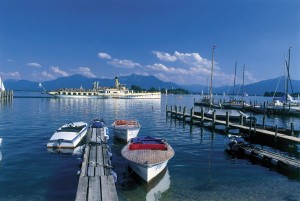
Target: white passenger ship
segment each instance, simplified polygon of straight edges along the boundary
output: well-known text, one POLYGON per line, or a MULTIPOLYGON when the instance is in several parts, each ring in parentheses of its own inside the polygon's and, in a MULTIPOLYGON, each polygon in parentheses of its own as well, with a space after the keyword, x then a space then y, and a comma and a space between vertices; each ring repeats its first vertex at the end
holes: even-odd
POLYGON ((94 82, 93 88, 91 89, 83 89, 82 87, 78 89, 59 89, 52 91, 46 91, 42 84, 38 85, 45 91, 42 93, 46 93, 54 97, 61 98, 90 98, 103 99, 107 98, 120 99, 161 99, 161 92, 135 92, 126 88, 125 85, 119 83, 118 78, 119 77, 115 77, 115 87, 113 88, 109 88, 99 87, 99 82, 94 82))

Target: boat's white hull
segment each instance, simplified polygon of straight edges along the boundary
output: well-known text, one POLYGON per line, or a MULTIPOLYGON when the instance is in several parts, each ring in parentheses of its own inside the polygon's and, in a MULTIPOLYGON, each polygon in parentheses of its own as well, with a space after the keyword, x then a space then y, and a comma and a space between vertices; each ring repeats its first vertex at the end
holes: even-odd
POLYGON ((130 129, 122 128, 116 128, 115 126, 114 131, 114 135, 115 137, 126 141, 127 142, 131 139, 137 137, 137 136, 139 132, 140 128, 128 128, 130 129))
POLYGON ((77 93, 75 95, 75 93, 72 95, 58 94, 55 92, 48 92, 48 94, 54 97, 59 98, 70 98, 85 99, 102 99, 109 98, 105 96, 101 94, 102 95, 85 95, 77 93))
POLYGON ((63 148, 70 149, 75 148, 86 135, 87 133, 88 128, 87 126, 79 132, 55 132, 53 136, 52 136, 47 144, 47 148, 63 148))
POLYGON ((168 160, 158 164, 152 164, 143 166, 139 164, 137 164, 133 162, 129 161, 129 165, 132 170, 144 180, 147 182, 151 181, 154 178, 166 168, 168 161, 168 160))

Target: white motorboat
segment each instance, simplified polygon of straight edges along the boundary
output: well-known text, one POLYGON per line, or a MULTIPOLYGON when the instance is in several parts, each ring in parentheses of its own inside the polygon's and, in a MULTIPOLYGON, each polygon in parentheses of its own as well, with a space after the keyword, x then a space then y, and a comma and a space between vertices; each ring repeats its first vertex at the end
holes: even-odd
POLYGON ((129 142, 125 145, 121 151, 122 156, 127 159, 130 167, 134 172, 147 182, 151 181, 154 178, 165 169, 169 160, 173 157, 175 153, 172 147, 163 139, 157 138, 153 138, 149 136, 145 136, 147 137, 134 138, 129 142))
POLYGON ((74 123, 69 123, 62 126, 58 129, 56 131, 52 136, 47 144, 47 148, 75 148, 79 143, 86 135, 88 128, 88 124, 84 122, 72 122, 74 123))
POLYGON ((118 138, 125 140, 127 142, 131 139, 137 137, 138 134, 141 126, 137 120, 115 120, 113 124, 114 135, 117 139, 118 138))

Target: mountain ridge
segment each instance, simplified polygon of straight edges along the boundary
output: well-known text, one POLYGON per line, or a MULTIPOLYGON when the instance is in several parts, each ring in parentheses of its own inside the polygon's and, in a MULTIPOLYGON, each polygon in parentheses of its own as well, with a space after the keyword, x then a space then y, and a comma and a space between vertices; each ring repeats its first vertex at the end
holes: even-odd
MULTIPOLYGON (((171 82, 165 82, 160 80, 152 75, 147 76, 132 74, 128 76, 122 76, 118 77, 121 84, 125 84, 129 88, 134 85, 139 86, 144 89, 156 88, 157 89, 172 89, 181 88, 189 91, 192 93, 202 93, 200 92, 208 93, 208 86, 202 85, 179 85, 175 83, 171 82)), ((75 74, 67 77, 60 77, 56 79, 49 81, 42 82, 43 87, 47 90, 53 90, 59 88, 92 88, 93 82, 99 82, 99 86, 104 87, 114 87, 115 83, 115 79, 101 78, 89 78, 79 74, 75 74)), ((269 79, 246 85, 243 88, 240 84, 235 86, 234 94, 242 94, 242 90, 250 95, 262 95, 266 92, 276 91, 276 87, 278 84, 277 92, 284 92, 284 77, 279 77, 277 78, 269 79)), ((17 80, 12 79, 8 80, 4 80, 4 84, 7 89, 18 90, 28 90, 35 91, 39 90, 39 82, 30 81, 26 80, 17 80)), ((233 86, 223 86, 219 87, 213 87, 213 93, 222 94, 224 93, 229 94, 233 94, 233 86)), ((300 80, 293 80, 291 82, 295 93, 300 91, 300 80)))

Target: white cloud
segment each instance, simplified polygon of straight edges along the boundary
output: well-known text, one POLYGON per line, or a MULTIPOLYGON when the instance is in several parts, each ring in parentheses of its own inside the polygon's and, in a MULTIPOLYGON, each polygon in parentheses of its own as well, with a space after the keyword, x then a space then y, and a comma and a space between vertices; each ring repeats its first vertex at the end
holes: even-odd
POLYGON ((109 55, 110 54, 100 52, 99 54, 98 52, 98 57, 102 59, 108 59, 109 60, 113 58, 109 55))
POLYGON ((66 72, 61 70, 58 66, 51 66, 51 68, 50 66, 51 70, 57 74, 64 76, 69 76, 69 73, 66 72))
MULTIPOLYGON (((54 79, 55 77, 51 74, 45 71, 42 71, 40 74, 41 76, 47 79, 54 79)), ((37 74, 37 76, 38 76, 38 75, 37 74)))
POLYGON ((26 65, 31 67, 35 67, 39 68, 43 66, 42 65, 37 63, 31 62, 33 63, 27 63, 26 65))
POLYGON ((0 72, 1 77, 5 77, 7 79, 11 78, 14 79, 20 79, 20 73, 17 71, 13 72, 7 72, 9 73, 0 72))
POLYGON ((91 71, 89 67, 79 67, 78 70, 79 73, 87 77, 90 77, 95 78, 96 77, 91 71))
POLYGON ((115 66, 115 67, 124 68, 124 67, 127 68, 141 67, 142 65, 138 63, 136 63, 130 60, 124 59, 126 60, 113 59, 113 60, 108 62, 108 64, 115 66))
POLYGON ((177 60, 176 56, 173 56, 168 53, 166 53, 158 51, 153 51, 152 53, 159 59, 162 61, 166 61, 173 62, 177 60))

